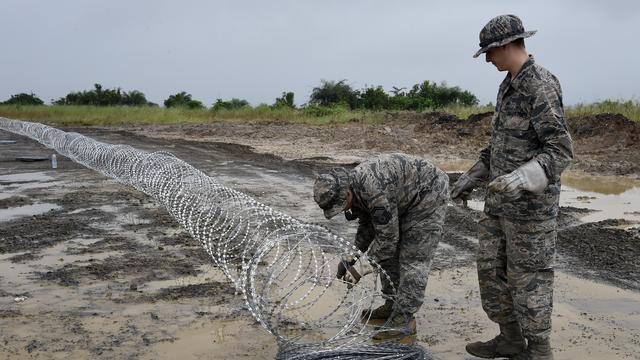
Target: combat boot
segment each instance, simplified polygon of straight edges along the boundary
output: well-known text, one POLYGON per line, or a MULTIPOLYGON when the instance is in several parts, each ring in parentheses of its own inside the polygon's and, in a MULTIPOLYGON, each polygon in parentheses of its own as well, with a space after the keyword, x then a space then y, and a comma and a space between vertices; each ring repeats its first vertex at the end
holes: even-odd
POLYGON ((391 316, 383 326, 383 328, 389 328, 389 330, 385 330, 377 333, 371 338, 375 341, 378 341, 401 340, 406 337, 416 335, 416 322, 415 317, 411 314, 402 313, 396 312, 391 316))
POLYGON ((372 309, 363 310, 361 316, 363 321, 372 321, 370 320, 379 321, 385 321, 391 316, 393 308, 393 301, 387 299, 384 304, 375 309, 371 310, 372 309))
POLYGON ((528 345, 526 351, 512 358, 518 360, 552 360, 554 359, 549 339, 547 339, 537 341, 529 340, 528 345))
POLYGON ((466 344, 466 351, 472 355, 483 358, 501 358, 510 357, 524 352, 526 348, 526 342, 522 334, 519 324, 516 322, 505 324, 500 324, 500 334, 491 340, 484 342, 477 342, 466 344))

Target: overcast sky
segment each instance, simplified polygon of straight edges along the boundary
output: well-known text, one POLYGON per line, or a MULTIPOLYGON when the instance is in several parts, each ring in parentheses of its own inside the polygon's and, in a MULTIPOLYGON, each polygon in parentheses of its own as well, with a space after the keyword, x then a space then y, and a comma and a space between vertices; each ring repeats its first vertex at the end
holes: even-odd
POLYGON ((373 85, 407 87, 426 79, 456 85, 475 93, 482 103, 494 102, 498 85, 504 75, 480 58, 471 58, 478 47, 478 33, 491 17, 510 12, 520 16, 527 30, 539 30, 534 37, 527 39, 527 47, 539 63, 557 75, 563 87, 565 104, 611 99, 640 99, 640 0, 531 1, 321 0, 146 1, 124 0, 0 0, 0 30, 3 45, 0 57, 0 102, 19 92, 33 92, 47 102, 73 91, 92 89, 94 84, 144 92, 149 100, 160 104, 171 94, 185 90, 209 106, 217 99, 244 98, 254 105, 273 102, 284 91, 294 91, 298 105, 306 102, 311 91, 321 81, 346 79, 355 88, 373 85))

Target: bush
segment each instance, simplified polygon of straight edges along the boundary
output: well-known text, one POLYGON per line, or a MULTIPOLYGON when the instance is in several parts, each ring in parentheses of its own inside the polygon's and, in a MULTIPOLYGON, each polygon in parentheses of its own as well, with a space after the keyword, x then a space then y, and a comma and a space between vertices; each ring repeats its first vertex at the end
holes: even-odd
POLYGON ((430 108, 441 108, 447 106, 455 105, 472 106, 478 105, 479 101, 474 95, 467 91, 464 91, 458 87, 448 87, 445 82, 440 85, 425 81, 420 84, 415 84, 408 93, 401 93, 397 95, 400 97, 405 97, 408 99, 399 99, 398 103, 406 105, 405 110, 422 110, 430 108))
POLYGON ((239 109, 247 107, 250 107, 249 101, 242 99, 233 98, 229 101, 224 101, 221 99, 217 99, 215 103, 213 104, 212 109, 213 111, 226 110, 232 110, 239 109))
POLYGON ((168 108, 177 107, 192 109, 200 109, 204 108, 203 102, 196 100, 192 100, 192 95, 187 93, 183 91, 173 95, 170 95, 164 102, 164 106, 168 108))
POLYGON ((345 113, 349 111, 345 106, 338 105, 332 106, 320 106, 310 105, 302 109, 304 115, 307 115, 317 117, 336 116, 345 113))
POLYGON ((309 104, 313 106, 326 107, 331 107, 337 105, 345 105, 352 109, 356 109, 358 105, 358 92, 353 90, 346 82, 346 80, 342 80, 337 82, 322 80, 320 86, 313 89, 310 97, 309 104))
POLYGON ((292 92, 282 92, 282 97, 278 98, 276 98, 275 102, 272 107, 275 108, 282 107, 286 107, 290 108, 295 109, 294 98, 294 93, 292 92))
POLYGON ((94 89, 88 91, 72 92, 52 103, 56 105, 82 105, 105 106, 116 106, 120 105, 129 106, 144 106, 148 105, 145 95, 141 91, 134 90, 128 93, 123 91, 119 88, 113 89, 103 89, 101 84, 94 84, 94 89))
POLYGON ((391 104, 389 95, 385 93, 382 87, 378 86, 379 87, 369 87, 362 90, 359 94, 359 104, 366 109, 370 110, 374 110, 389 109, 391 104))
POLYGON ((45 103, 33 93, 28 94, 24 93, 21 93, 13 95, 9 99, 1 103, 5 105, 42 105, 45 103))

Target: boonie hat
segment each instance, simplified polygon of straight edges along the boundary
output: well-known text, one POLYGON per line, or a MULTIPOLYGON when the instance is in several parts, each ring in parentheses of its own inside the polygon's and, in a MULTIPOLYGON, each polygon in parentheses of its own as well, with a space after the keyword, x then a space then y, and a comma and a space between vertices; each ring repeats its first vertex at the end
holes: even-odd
POLYGON ((491 48, 505 45, 519 38, 527 38, 533 36, 538 30, 525 31, 522 22, 519 17, 512 15, 500 15, 490 20, 481 31, 479 37, 480 41, 479 45, 480 49, 473 55, 474 59, 491 48))

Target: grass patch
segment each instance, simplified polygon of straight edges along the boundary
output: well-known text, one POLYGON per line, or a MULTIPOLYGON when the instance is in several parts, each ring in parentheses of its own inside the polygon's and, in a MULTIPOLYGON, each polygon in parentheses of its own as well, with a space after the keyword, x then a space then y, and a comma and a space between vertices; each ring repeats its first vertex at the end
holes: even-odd
POLYGON ((618 101, 607 100, 589 104, 580 104, 567 107, 565 110, 567 117, 576 117, 593 115, 606 113, 621 114, 632 121, 640 122, 640 102, 632 100, 624 101, 618 101))
POLYGON ((44 106, 30 106, 0 105, 0 116, 10 118, 62 125, 121 125, 134 124, 138 125, 149 124, 172 124, 224 122, 271 122, 317 124, 344 123, 352 121, 377 122, 381 121, 385 116, 381 113, 366 111, 351 111, 340 108, 311 108, 307 109, 275 108, 264 106, 253 108, 248 107, 239 109, 215 111, 204 109, 111 106, 107 107, 87 106, 66 106, 62 105, 44 106))
MULTIPOLYGON (((104 126, 158 124, 190 124, 220 122, 287 123, 294 123, 318 125, 353 122, 372 123, 382 122, 389 111, 352 111, 342 107, 310 107, 302 109, 294 109, 286 107, 273 108, 268 106, 248 107, 237 109, 222 110, 174 108, 111 106, 107 107, 87 106, 66 106, 62 105, 42 106, 0 105, 0 116, 11 118, 41 122, 59 125, 93 125, 104 126)), ((567 117, 587 116, 605 113, 619 113, 632 120, 640 122, 640 103, 636 101, 607 101, 565 107, 567 117)), ((455 115, 461 119, 467 119, 470 115, 493 111, 493 106, 452 106, 435 110, 455 115)))

